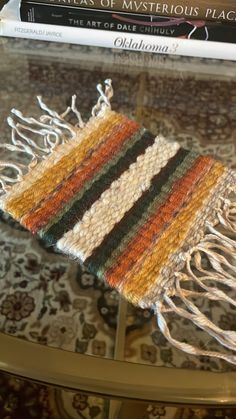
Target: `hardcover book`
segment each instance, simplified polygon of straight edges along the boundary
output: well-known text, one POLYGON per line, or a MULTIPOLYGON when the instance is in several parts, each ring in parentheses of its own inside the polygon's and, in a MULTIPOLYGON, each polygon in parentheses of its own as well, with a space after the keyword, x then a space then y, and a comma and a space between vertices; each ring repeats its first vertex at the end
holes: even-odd
POLYGON ((167 16, 184 17, 196 19, 217 20, 223 20, 232 22, 236 22, 236 5, 235 0, 197 0, 196 2, 192 0, 149 0, 145 1, 135 0, 38 0, 38 3, 41 3, 72 6, 89 8, 102 9, 116 11, 120 11, 132 13, 141 13, 167 16))
POLYGON ((224 42, 236 42, 236 26, 226 22, 218 22, 180 18, 140 14, 132 14, 121 12, 114 12, 102 10, 97 11, 83 8, 69 7, 41 4, 35 2, 24 0, 21 5, 21 20, 26 22, 43 23, 55 25, 60 25, 91 29, 97 29, 109 31, 114 31, 126 33, 133 33, 162 36, 215 41, 224 42))

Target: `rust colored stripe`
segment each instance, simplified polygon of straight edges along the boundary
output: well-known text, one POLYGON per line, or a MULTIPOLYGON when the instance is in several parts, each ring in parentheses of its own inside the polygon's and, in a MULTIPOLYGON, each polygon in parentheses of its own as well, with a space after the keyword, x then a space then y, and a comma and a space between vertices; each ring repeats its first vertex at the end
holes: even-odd
POLYGON ((62 183, 45 199, 37 209, 34 209, 22 219, 22 223, 26 228, 30 229, 33 233, 37 233, 37 231, 47 224, 50 219, 84 186, 86 182, 90 180, 101 167, 105 163, 109 161, 113 154, 116 154, 125 141, 137 130, 139 126, 136 122, 129 120, 125 118, 113 129, 102 146, 94 153, 81 162, 78 168, 69 174, 67 179, 64 179, 62 183))
MULTIPOLYGON (((23 192, 16 196, 10 197, 6 202, 5 208, 15 219, 19 220, 34 208, 49 194, 56 188, 71 171, 85 159, 88 154, 91 154, 91 149, 95 152, 100 145, 100 142, 104 140, 114 126, 116 126, 119 121, 123 119, 123 115, 112 113, 112 112, 103 120, 97 121, 97 126, 93 127, 91 123, 85 130, 83 137, 80 130, 78 133, 78 138, 80 138, 80 142, 73 140, 71 142, 74 146, 66 155, 62 155, 58 161, 56 158, 57 153, 56 150, 50 155, 54 157, 56 162, 54 165, 47 167, 47 162, 45 159, 45 164, 38 163, 38 168, 43 168, 41 177, 37 178, 33 183, 29 182, 29 186, 23 192)), ((58 155, 63 147, 62 144, 58 146, 58 155)), ((30 173, 26 176, 30 178, 30 173)))
MULTIPOLYGON (((203 178, 199 182, 187 204, 183 206, 178 215, 174 218, 169 227, 164 231, 159 240, 153 247, 150 253, 147 253, 145 258, 142 262, 141 266, 137 266, 126 276, 126 280, 122 285, 122 292, 124 296, 135 304, 148 295, 148 294, 158 282, 160 273, 163 267, 168 265, 168 261, 170 260, 170 256, 181 250, 184 251, 186 245, 188 249, 192 240, 194 225, 203 210, 210 206, 209 195, 213 198, 212 193, 224 172, 224 167, 221 163, 215 162, 203 178)), ((203 221, 206 220, 205 215, 203 221)), ((192 241, 192 245, 196 244, 192 241)), ((195 224, 195 229, 198 227, 195 224)))
POLYGON ((171 221, 188 201, 198 182, 206 174, 213 164, 213 160, 208 157, 199 157, 193 165, 180 180, 176 181, 165 203, 156 209, 155 214, 150 217, 134 239, 131 241, 126 249, 120 256, 116 262, 114 267, 107 271, 105 275, 108 282, 111 286, 116 286, 123 282, 127 273, 132 270, 136 263, 138 254, 141 262, 145 256, 146 251, 150 252, 151 249, 156 245, 158 238, 167 227, 171 225, 171 221))

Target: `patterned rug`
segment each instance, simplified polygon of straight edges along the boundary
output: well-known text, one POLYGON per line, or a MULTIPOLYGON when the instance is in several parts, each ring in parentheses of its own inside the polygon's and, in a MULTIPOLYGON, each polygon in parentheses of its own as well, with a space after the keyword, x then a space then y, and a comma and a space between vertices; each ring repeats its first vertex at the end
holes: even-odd
POLYGON ((12 377, 5 374, 0 374, 0 418, 3 419, 102 419, 211 419, 215 418, 220 419, 235 419, 236 415, 236 409, 230 408, 206 408, 172 407, 157 405, 148 405, 147 403, 127 402, 119 403, 118 413, 114 416, 109 416, 109 408, 114 401, 100 398, 82 393, 69 391, 43 385, 37 384, 24 380, 12 377))
MULTIPOLYGON (((115 91, 113 107, 135 118, 156 133, 161 133, 167 138, 176 140, 186 147, 216 156, 236 169, 236 80, 230 72, 231 66, 225 64, 225 73, 217 69, 218 63, 213 61, 188 59, 159 60, 147 63, 146 67, 142 66, 137 55, 129 55, 129 60, 123 61, 119 54, 97 49, 51 45, 45 50, 45 43, 25 41, 5 40, 0 47, 1 58, 0 67, 0 96, 1 100, 0 127, 2 138, 8 140, 10 132, 5 120, 13 106, 28 115, 37 115, 38 110, 34 98, 39 93, 50 106, 60 112, 68 105, 71 95, 77 92, 82 114, 87 116, 96 100, 95 84, 108 77, 112 78, 115 91)), ((101 357, 113 358, 115 352, 119 295, 75 263, 45 247, 4 214, 0 213, 0 330, 5 333, 42 344, 101 357)), ((100 399, 33 384, 1 375, 0 418, 61 418, 108 417, 108 402, 100 399)), ((138 309, 128 304, 125 328, 126 334, 123 360, 160 366, 218 371, 232 371, 233 367, 223 362, 205 358, 195 358, 182 353, 170 346, 158 331, 152 311, 138 309)), ((236 417, 218 410, 214 413, 202 410, 149 407, 144 412, 145 418, 185 418, 236 417)), ((208 305, 203 300, 201 309, 215 319, 221 327, 236 330, 236 314, 232 307, 220 306, 212 300, 208 305)), ((187 336, 192 343, 200 342, 203 347, 207 345, 216 350, 216 344, 207 340, 202 332, 189 326, 184 320, 170 319, 175 336, 180 340, 187 336)))

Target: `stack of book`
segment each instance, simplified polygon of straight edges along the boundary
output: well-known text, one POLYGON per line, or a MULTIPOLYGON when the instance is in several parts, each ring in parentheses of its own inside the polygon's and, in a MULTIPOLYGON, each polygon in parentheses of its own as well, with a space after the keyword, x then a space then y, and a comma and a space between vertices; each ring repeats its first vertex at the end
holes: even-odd
POLYGON ((98 46, 164 54, 171 54, 203 57, 236 60, 236 0, 99 0, 7 0, 0 0, 2 7, 0 14, 0 35, 5 36, 12 36, 98 46))

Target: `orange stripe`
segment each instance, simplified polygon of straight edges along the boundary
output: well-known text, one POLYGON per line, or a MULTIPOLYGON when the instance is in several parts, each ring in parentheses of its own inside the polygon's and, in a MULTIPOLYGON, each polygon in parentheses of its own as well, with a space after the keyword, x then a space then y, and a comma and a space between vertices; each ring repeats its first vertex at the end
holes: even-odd
POLYGON ((138 254, 140 264, 141 264, 147 250, 150 251, 155 245, 159 235, 163 230, 171 221, 175 215, 181 208, 188 198, 190 194, 196 187, 197 182, 205 175, 213 164, 213 160, 208 157, 199 157, 195 162, 191 169, 189 169, 183 177, 174 184, 170 194, 163 205, 157 208, 155 214, 150 217, 135 237, 129 244, 125 251, 121 254, 116 262, 114 267, 107 271, 105 275, 108 282, 111 286, 116 286, 123 282, 127 273, 131 270, 137 262, 137 256, 138 254))
POLYGON ((168 266, 168 261, 170 261, 170 256, 183 249, 186 243, 187 247, 194 245, 193 236, 197 231, 200 220, 196 223, 196 217, 199 216, 204 209, 211 207, 211 202, 216 187, 225 170, 221 163, 215 162, 214 166, 210 170, 199 183, 187 205, 183 208, 167 229, 163 233, 160 239, 153 248, 151 252, 147 254, 141 266, 137 266, 126 276, 126 280, 122 290, 123 295, 129 300, 136 304, 145 297, 148 298, 149 292, 153 292, 153 288, 155 284, 161 286, 159 282, 159 276, 161 271, 164 266, 168 266))
MULTIPOLYGON (((122 115, 111 112, 103 119, 96 122, 96 128, 94 128, 92 124, 88 124, 84 134, 79 130, 77 140, 71 140, 70 144, 74 146, 67 154, 62 156, 54 165, 47 167, 47 159, 43 162, 39 163, 37 167, 39 171, 42 167, 41 176, 31 183, 30 178, 30 173, 25 177, 29 179, 29 186, 23 192, 11 197, 11 193, 6 203, 5 208, 15 219, 19 220, 30 211, 46 196, 56 188, 63 180, 86 156, 86 155, 91 153, 91 149, 96 150, 109 132, 119 121, 124 119, 122 115)), ((66 144, 62 144, 48 158, 49 163, 51 156, 57 161, 56 155, 61 153, 63 148, 67 149, 66 144)))
POLYGON ((58 189, 52 194, 45 199, 40 207, 25 216, 21 221, 23 225, 34 233, 35 233, 47 223, 57 212, 65 204, 84 186, 87 181, 91 179, 104 163, 108 162, 112 155, 116 153, 121 147, 139 127, 137 123, 126 118, 124 118, 119 125, 119 130, 115 126, 112 131, 107 137, 105 142, 96 152, 86 158, 75 172, 70 174, 68 180, 65 179, 58 189))

